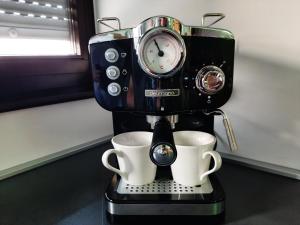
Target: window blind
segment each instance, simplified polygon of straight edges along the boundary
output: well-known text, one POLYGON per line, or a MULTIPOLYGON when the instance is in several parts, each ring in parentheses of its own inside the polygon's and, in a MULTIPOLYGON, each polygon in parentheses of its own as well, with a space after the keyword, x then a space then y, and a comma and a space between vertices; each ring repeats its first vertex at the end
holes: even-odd
MULTIPOLYGON (((25 48, 30 43, 36 43, 38 46, 31 46, 38 48, 39 44, 43 46, 45 40, 53 44, 62 45, 68 43, 68 54, 72 54, 70 52, 76 53, 76 52, 72 38, 72 30, 70 26, 70 13, 69 0, 0 0, 0 42, 2 41, 2 45, 0 44, 0 55, 5 55, 8 47, 4 45, 6 40, 6 45, 11 43, 24 46, 24 49, 20 54, 22 55, 27 51, 25 48), (22 44, 20 40, 24 40, 22 44)), ((12 50, 13 46, 10 46, 10 50, 15 54, 17 53, 12 50)))

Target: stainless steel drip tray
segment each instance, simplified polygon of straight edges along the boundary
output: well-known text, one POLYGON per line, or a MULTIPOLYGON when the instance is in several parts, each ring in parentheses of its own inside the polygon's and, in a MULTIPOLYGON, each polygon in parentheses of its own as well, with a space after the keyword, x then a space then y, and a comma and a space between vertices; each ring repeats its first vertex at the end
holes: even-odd
POLYGON ((187 194, 209 194, 213 192, 213 189, 210 180, 208 179, 206 183, 200 186, 186 186, 179 184, 172 180, 156 180, 152 183, 144 185, 131 185, 126 183, 121 179, 118 186, 117 191, 120 194, 178 194, 182 195, 187 194))
POLYGON ((198 187, 190 187, 178 184, 172 180, 157 180, 151 184, 143 185, 127 185, 120 177, 115 175, 112 180, 107 189, 105 195, 108 214, 115 216, 127 216, 146 215, 167 216, 171 215, 190 216, 190 215, 197 216, 219 216, 223 215, 225 208, 225 197, 223 189, 215 175, 210 175, 209 180, 204 184, 198 187))

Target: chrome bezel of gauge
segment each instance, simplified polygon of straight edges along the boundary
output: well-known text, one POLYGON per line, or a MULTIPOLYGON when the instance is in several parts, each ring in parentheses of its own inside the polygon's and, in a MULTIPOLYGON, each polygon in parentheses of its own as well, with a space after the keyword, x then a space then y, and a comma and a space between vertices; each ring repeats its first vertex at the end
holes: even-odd
POLYGON ((155 77, 158 78, 167 78, 172 76, 181 69, 185 61, 186 55, 186 49, 184 41, 182 37, 176 32, 164 27, 157 27, 150 30, 141 37, 137 46, 137 48, 138 62, 143 71, 150 75, 155 77), (180 55, 181 54, 180 58, 176 66, 170 71, 166 73, 157 73, 148 68, 148 67, 145 61, 143 52, 145 45, 150 38, 159 33, 167 33, 175 38, 175 39, 181 47, 180 55))

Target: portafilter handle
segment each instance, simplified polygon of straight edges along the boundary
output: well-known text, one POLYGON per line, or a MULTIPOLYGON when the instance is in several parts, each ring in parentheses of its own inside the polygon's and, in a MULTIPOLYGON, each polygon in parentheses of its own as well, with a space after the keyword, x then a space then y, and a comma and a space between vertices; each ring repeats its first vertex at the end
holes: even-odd
POLYGON ((234 133, 233 128, 230 121, 225 112, 220 109, 216 109, 216 110, 208 112, 202 112, 206 115, 221 115, 223 118, 223 123, 225 128, 228 141, 230 148, 231 151, 234 152, 238 151, 238 145, 236 139, 236 137, 234 133))
POLYGON ((169 121, 165 118, 162 118, 156 122, 154 127, 153 134, 152 142, 150 150, 150 158, 155 165, 159 166, 170 166, 175 161, 177 156, 177 152, 174 141, 171 125, 169 121))

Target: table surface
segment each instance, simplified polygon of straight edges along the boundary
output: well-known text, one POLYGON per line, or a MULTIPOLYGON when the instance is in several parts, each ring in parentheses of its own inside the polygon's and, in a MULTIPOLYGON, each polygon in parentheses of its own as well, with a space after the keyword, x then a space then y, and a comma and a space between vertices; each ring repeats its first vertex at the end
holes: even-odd
MULTIPOLYGON (((60 160, 5 180, 0 181, 0 225, 103 225, 107 224, 104 207, 103 194, 112 174, 101 165, 100 159, 103 151, 110 147, 109 143, 94 148, 60 160)), ((225 224, 236 225, 300 225, 300 185, 299 181, 225 162, 217 174, 226 192, 226 215, 225 224)))

